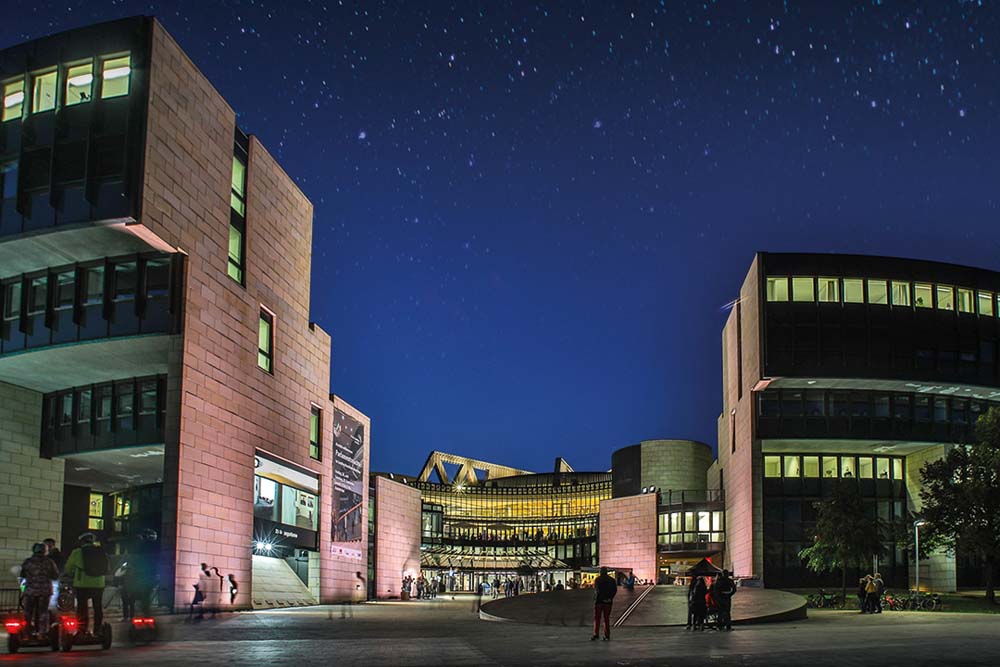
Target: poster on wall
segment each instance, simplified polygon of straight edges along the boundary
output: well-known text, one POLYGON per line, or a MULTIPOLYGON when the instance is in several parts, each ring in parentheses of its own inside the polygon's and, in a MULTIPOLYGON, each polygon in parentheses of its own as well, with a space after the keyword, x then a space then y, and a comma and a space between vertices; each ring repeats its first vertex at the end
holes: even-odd
POLYGON ((352 558, 356 554, 359 561, 361 557, 360 544, 362 536, 362 517, 364 454, 364 425, 352 416, 335 408, 333 425, 334 447, 333 478, 334 485, 332 537, 331 554, 352 558))

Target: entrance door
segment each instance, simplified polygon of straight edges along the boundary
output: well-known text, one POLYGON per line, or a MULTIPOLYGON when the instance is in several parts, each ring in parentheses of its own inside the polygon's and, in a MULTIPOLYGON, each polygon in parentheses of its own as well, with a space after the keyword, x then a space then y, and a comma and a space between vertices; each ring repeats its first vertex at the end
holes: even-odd
POLYGON ((309 583, 309 563, 308 550, 293 550, 293 555, 289 556, 286 560, 291 568, 303 583, 308 587, 309 583))

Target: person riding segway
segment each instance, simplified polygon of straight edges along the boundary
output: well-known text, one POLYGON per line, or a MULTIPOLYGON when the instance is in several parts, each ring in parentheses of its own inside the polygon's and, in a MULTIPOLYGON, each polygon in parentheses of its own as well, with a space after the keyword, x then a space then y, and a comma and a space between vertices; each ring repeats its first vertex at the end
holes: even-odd
POLYGON ((133 553, 129 554, 124 577, 124 588, 131 603, 128 615, 129 625, 128 636, 131 643, 148 643, 155 640, 157 633, 156 622, 152 614, 152 594, 156 584, 156 547, 157 533, 151 529, 143 529, 139 534, 133 553), (136 605, 139 613, 136 613, 136 605))
POLYGON ((25 560, 21 566, 20 577, 24 583, 22 602, 23 616, 15 616, 5 620, 4 624, 8 634, 8 653, 17 653, 20 648, 46 646, 58 651, 58 626, 54 624, 48 610, 48 605, 52 592, 52 582, 58 578, 58 570, 54 562, 47 557, 47 546, 43 543, 35 543, 32 548, 32 556, 25 560))
POLYGON ((73 576, 73 584, 76 600, 76 617, 63 616, 62 623, 61 646, 64 651, 69 651, 76 645, 90 645, 99 644, 105 649, 110 648, 112 641, 111 625, 103 621, 103 596, 105 585, 105 576, 109 573, 110 565, 109 560, 93 532, 86 532, 79 536, 79 547, 73 550, 66 562, 65 568, 67 575, 73 576), (93 605, 94 622, 92 631, 88 629, 90 612, 88 605, 93 605))

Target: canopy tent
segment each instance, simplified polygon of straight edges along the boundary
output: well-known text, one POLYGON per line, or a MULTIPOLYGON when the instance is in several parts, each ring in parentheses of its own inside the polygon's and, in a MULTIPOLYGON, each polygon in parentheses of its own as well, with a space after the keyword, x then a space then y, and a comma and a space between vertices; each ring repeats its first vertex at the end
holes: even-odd
POLYGON ((706 576, 715 577, 722 574, 723 570, 719 568, 706 559, 704 558, 685 572, 687 576, 706 576))

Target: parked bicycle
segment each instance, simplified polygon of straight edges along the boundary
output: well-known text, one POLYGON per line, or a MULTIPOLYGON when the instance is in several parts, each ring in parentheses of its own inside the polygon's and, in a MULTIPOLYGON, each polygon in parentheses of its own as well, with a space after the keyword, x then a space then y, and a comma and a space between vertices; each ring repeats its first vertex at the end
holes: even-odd
POLYGON ((844 597, 840 593, 830 592, 820 589, 818 593, 807 595, 807 607, 814 608, 839 609, 843 609, 845 605, 844 597))

